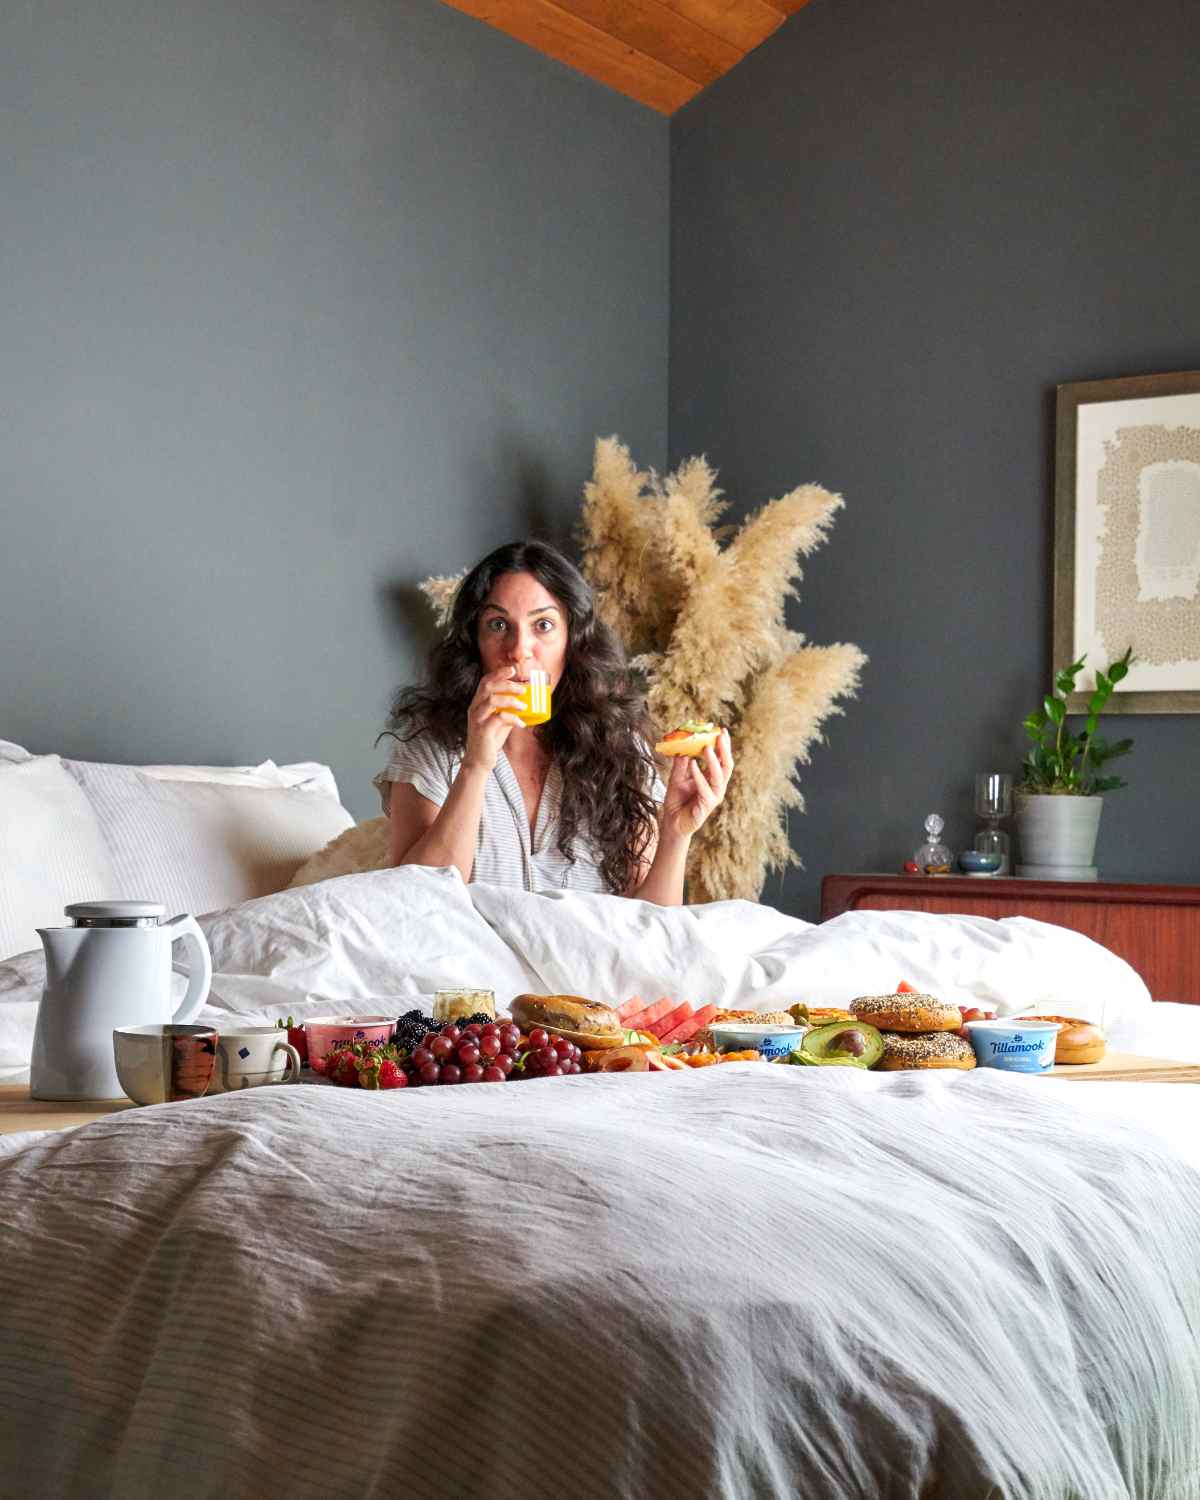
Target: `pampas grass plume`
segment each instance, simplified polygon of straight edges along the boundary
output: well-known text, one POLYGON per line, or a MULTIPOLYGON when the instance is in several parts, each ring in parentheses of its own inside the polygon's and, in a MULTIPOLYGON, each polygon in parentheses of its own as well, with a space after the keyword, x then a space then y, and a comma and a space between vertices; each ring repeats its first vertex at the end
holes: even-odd
POLYGON ((728 504, 716 486, 716 473, 703 458, 691 458, 664 479, 637 470, 628 451, 615 437, 597 441, 594 475, 585 491, 582 534, 583 570, 598 595, 598 606, 634 654, 632 664, 645 675, 650 715, 663 730, 695 717, 717 720, 729 727, 737 765, 723 804, 693 839, 687 871, 689 900, 758 899, 768 872, 801 863, 788 838, 787 811, 804 809, 796 774, 820 739, 820 725, 857 692, 866 657, 855 645, 812 646, 785 624, 786 601, 797 596, 800 563, 825 541, 844 499, 814 484, 802 485, 751 514, 723 548, 717 523, 728 504))
POLYGON ((440 629, 445 629, 449 622, 456 592, 467 570, 463 569, 457 574, 450 576, 431 576, 420 582, 418 586, 425 595, 434 611, 436 622, 440 629))

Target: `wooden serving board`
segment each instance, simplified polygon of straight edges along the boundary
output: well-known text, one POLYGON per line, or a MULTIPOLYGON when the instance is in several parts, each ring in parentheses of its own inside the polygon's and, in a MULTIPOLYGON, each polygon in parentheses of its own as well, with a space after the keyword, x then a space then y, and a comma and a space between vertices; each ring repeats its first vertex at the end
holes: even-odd
POLYGON ((106 1101, 52 1101, 31 1099, 28 1084, 0 1084, 0 1134, 28 1131, 58 1130, 80 1125, 135 1106, 129 1099, 106 1101))
POLYGON ((1200 1083, 1200 1063, 1188 1063, 1109 1051, 1099 1062, 1088 1064, 1062 1064, 1052 1067, 1047 1075, 1070 1080, 1138 1081, 1174 1083, 1200 1083))

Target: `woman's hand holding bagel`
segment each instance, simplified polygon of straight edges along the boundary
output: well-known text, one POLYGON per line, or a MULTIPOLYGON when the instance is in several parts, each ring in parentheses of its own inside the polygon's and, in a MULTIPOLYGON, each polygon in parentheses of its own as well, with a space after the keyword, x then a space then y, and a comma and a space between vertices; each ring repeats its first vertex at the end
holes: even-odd
POLYGON ((723 800, 734 766, 730 738, 727 730, 722 729, 713 743, 707 744, 699 755, 681 754, 676 757, 672 766, 662 813, 663 825, 681 838, 688 839, 694 835, 723 800))

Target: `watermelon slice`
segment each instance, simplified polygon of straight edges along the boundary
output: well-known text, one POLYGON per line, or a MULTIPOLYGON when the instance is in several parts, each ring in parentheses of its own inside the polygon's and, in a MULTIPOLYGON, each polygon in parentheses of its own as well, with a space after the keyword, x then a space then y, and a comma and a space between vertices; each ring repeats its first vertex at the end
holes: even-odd
POLYGON ((691 1002, 684 1001, 658 1020, 652 1028, 660 1040, 689 1018, 693 1014, 691 1002))
POLYGON ((668 998, 663 998, 650 1005, 633 1018, 626 1020, 625 1024, 634 1029, 655 1031, 654 1022, 669 1013, 675 1007, 675 1002, 668 998))
POLYGON ((628 1025, 631 1018, 641 1012, 645 1007, 645 1002, 639 997, 635 996, 628 1000, 617 1009, 617 1014, 623 1026, 628 1025))
POLYGON ((694 1012, 666 1036, 659 1036, 662 1043, 682 1043, 690 1040, 716 1017, 719 1007, 710 1004, 694 1012))

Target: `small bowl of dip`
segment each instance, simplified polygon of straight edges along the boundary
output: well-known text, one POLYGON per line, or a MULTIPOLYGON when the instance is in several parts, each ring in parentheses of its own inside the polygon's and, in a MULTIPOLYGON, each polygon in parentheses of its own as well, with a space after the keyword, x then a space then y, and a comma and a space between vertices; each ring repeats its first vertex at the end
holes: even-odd
POLYGON ((1002 1019, 966 1022, 965 1027, 976 1057, 977 1066, 1024 1073, 1044 1073, 1053 1067, 1059 1024, 1030 1019, 1002 1019))

